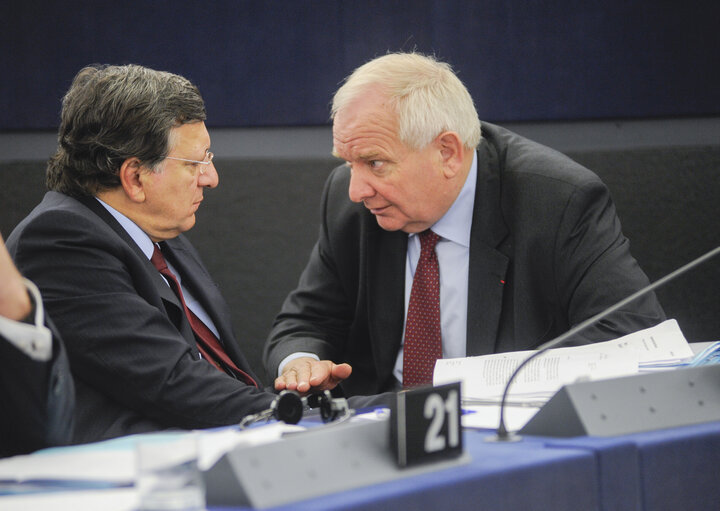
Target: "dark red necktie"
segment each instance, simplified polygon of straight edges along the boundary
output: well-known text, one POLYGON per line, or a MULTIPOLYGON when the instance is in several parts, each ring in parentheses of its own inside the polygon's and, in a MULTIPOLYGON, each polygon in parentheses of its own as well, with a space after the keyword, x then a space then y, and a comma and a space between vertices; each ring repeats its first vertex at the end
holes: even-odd
POLYGON ((440 314, 440 300, 439 267, 435 249, 439 236, 429 229, 419 234, 421 252, 413 280, 408 307, 403 354, 403 387, 407 388, 432 383, 433 371, 436 360, 442 357, 442 348, 440 314))
POLYGON ((244 381, 249 385, 257 387, 257 383, 246 373, 238 368, 226 353, 215 335, 187 306, 184 299, 181 287, 175 276, 170 270, 164 257, 158 246, 154 243, 154 250, 151 261, 155 267, 168 281, 171 287, 179 299, 196 338, 197 346, 203 357, 221 371, 229 373, 244 381))

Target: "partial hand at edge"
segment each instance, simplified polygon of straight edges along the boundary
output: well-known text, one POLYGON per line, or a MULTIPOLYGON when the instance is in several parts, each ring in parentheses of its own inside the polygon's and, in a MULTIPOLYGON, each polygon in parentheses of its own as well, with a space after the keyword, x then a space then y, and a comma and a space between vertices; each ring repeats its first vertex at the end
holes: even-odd
POLYGON ((275 381, 275 390, 294 390, 303 395, 310 393, 333 389, 340 382, 350 376, 352 369, 348 363, 336 364, 329 360, 316 360, 310 357, 302 357, 293 360, 286 364, 281 375, 275 381))
POLYGON ((0 237, 0 284, 0 315, 13 320, 21 320, 26 317, 32 310, 32 305, 26 288, 21 275, 15 266, 5 246, 1 234, 0 237))

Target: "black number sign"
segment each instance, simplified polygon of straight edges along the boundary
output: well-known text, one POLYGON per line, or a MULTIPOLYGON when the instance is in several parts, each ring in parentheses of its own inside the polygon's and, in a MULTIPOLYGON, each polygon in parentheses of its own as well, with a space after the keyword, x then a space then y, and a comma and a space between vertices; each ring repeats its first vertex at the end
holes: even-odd
POLYGON ((459 382, 433 387, 421 387, 404 391, 398 393, 396 405, 393 410, 391 421, 391 444, 395 451, 398 465, 403 467, 423 462, 458 457, 463 452, 461 428, 461 399, 459 382))

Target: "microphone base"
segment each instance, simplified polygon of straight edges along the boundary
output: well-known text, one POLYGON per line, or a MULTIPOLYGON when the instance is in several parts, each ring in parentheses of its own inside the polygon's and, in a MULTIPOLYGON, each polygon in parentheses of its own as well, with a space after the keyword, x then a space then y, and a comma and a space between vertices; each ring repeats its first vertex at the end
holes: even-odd
POLYGON ((484 438, 485 442, 505 443, 509 443, 522 441, 523 437, 519 435, 512 432, 506 432, 505 434, 497 433, 484 438))

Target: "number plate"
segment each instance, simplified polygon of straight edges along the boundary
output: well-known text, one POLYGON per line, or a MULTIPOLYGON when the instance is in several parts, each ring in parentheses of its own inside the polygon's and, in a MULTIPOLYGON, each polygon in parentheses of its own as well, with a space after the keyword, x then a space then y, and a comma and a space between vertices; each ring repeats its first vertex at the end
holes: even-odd
POLYGON ((391 416, 391 444, 395 452, 398 465, 403 467, 420 463, 457 457, 463 453, 461 422, 461 407, 460 382, 434 386, 421 387, 399 392, 391 416))

